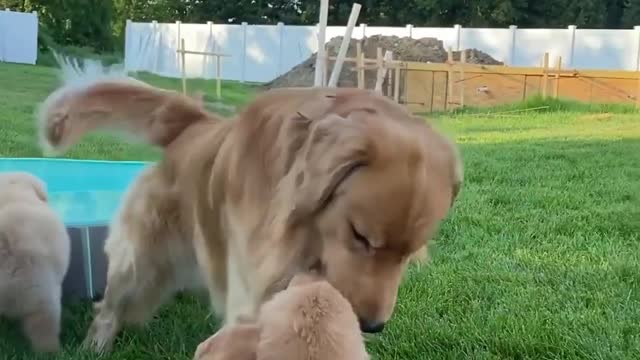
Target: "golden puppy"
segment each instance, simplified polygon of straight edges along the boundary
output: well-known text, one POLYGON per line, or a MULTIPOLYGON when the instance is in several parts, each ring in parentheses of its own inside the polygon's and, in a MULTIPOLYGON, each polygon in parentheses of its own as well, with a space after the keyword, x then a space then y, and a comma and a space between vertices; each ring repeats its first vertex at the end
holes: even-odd
POLYGON ((70 257, 70 241, 66 228, 60 218, 47 204, 47 193, 45 185, 41 180, 27 173, 13 172, 0 174, 0 314, 21 320, 24 332, 35 351, 52 352, 59 350, 59 342, 61 307, 61 287, 69 265, 70 257))
POLYGON ((255 317, 261 304, 286 286, 293 275, 301 271, 316 270, 350 302, 364 332, 380 332, 393 312, 398 288, 409 260, 418 254, 446 216, 462 184, 462 164, 455 145, 424 121, 411 115, 404 107, 372 91, 353 89, 281 89, 264 92, 233 119, 225 121, 207 112, 198 101, 171 91, 159 89, 126 78, 88 80, 60 87, 45 100, 40 112, 38 128, 44 149, 60 153, 80 140, 86 133, 100 129, 117 129, 164 149, 164 159, 147 169, 131 187, 118 215, 114 218, 105 248, 109 261, 107 287, 84 344, 96 350, 107 349, 124 323, 142 323, 174 292, 187 287, 204 285, 208 289, 213 308, 230 325, 243 316, 255 317))
POLYGON ((288 289, 277 294, 262 306, 256 324, 241 323, 224 328, 201 344, 196 351, 195 360, 365 360, 369 359, 360 330, 359 324, 350 304, 340 293, 327 282, 312 275, 301 274, 294 277, 288 289))

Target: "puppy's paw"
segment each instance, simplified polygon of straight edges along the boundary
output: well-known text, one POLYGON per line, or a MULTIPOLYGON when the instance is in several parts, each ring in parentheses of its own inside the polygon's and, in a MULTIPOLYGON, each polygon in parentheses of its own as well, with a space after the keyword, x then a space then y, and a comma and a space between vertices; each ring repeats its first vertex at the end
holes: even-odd
POLYGON ((206 355, 211 353, 214 349, 216 345, 216 337, 222 333, 223 329, 220 329, 214 334, 199 344, 196 349, 193 359, 196 360, 200 360, 204 359, 206 355))
POLYGON ((30 341, 35 352, 42 353, 55 353, 60 351, 61 346, 58 337, 54 335, 42 335, 44 336, 34 337, 30 341))
POLYGON ((255 359, 260 333, 260 327, 256 324, 247 323, 235 325, 226 326, 219 330, 213 335, 198 345, 193 360, 250 360, 255 359))
POLYGON ((22 322, 23 332, 30 342, 34 351, 44 353, 49 353, 58 352, 60 349, 59 334, 60 330, 59 321, 59 309, 55 307, 47 308, 46 307, 23 318, 22 322))
POLYGON ((424 265, 428 264, 431 260, 431 258, 429 254, 427 246, 426 245, 422 247, 415 253, 410 257, 410 262, 413 263, 420 265, 424 265))

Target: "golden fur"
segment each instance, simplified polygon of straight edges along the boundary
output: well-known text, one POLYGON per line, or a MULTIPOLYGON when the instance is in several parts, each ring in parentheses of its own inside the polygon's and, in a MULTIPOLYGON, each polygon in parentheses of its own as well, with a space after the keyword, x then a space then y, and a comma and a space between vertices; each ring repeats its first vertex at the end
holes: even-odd
POLYGON ((199 360, 363 360, 369 359, 357 319, 349 302, 334 288, 326 281, 313 275, 299 274, 294 277, 287 289, 276 294, 273 298, 262 305, 257 321, 236 324, 225 327, 198 346, 194 359, 199 360))
POLYGON ((262 94, 233 119, 222 119, 206 112, 200 102, 169 91, 161 90, 136 81, 103 79, 60 88, 45 101, 39 116, 40 137, 45 149, 61 152, 95 129, 118 129, 164 149, 164 159, 149 168, 132 186, 114 222, 105 249, 109 260, 108 285, 85 343, 98 351, 109 347, 123 323, 142 323, 168 296, 187 285, 207 287, 213 307, 231 325, 241 316, 255 316, 260 305, 285 286, 294 274, 310 269, 317 270, 351 302, 365 332, 379 332, 393 312, 398 287, 409 259, 424 250, 427 239, 433 235, 455 199, 462 182, 462 165, 455 146, 421 119, 411 116, 403 107, 373 92, 355 89, 278 89, 262 94))
POLYGON ((33 349, 39 352, 54 352, 59 350, 62 283, 67 272, 70 258, 70 241, 66 228, 58 215, 47 204, 48 196, 45 183, 31 174, 20 172, 0 173, 0 315, 20 320, 25 334, 30 341, 33 349))

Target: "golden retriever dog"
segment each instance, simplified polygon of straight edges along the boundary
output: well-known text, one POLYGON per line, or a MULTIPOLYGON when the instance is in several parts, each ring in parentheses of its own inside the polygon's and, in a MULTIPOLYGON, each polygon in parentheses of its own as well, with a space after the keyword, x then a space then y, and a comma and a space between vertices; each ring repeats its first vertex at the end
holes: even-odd
POLYGON ((314 275, 301 273, 295 276, 287 289, 276 294, 273 298, 262 305, 257 321, 230 325, 220 331, 198 346, 194 360, 366 360, 370 358, 366 350, 358 321, 349 302, 341 294, 326 281, 314 275))
POLYGON ((34 350, 40 352, 54 352, 59 350, 62 284, 68 270, 70 258, 70 240, 65 226, 56 212, 47 205, 48 197, 45 183, 29 173, 19 172, 0 173, 0 314, 21 321, 24 333, 31 343, 34 350))
POLYGON ((259 95, 232 119, 222 119, 207 112, 197 100, 124 77, 88 79, 61 86, 46 99, 40 108, 38 126, 42 147, 51 154, 62 153, 89 132, 107 129, 130 135, 163 149, 164 157, 148 169, 134 182, 113 222, 105 250, 109 260, 106 290, 84 344, 97 351, 108 350, 123 324, 143 324, 156 309, 176 291, 193 286, 204 286, 209 292, 212 308, 230 325, 245 316, 255 317, 260 305, 284 287, 298 271, 318 270, 351 304, 364 332, 380 332, 393 312, 402 276, 411 258, 424 248, 453 204, 462 183, 462 163, 455 145, 422 119, 412 116, 404 107, 372 91, 342 88, 300 88, 271 90, 259 95))

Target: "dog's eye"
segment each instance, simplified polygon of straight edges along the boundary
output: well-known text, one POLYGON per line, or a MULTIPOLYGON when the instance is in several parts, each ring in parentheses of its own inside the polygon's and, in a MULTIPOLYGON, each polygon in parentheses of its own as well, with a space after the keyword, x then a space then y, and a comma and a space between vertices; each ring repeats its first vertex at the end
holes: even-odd
POLYGON ((353 224, 354 223, 350 223, 352 234, 355 240, 367 250, 371 250, 371 244, 367 238, 365 236, 358 232, 358 231, 353 224))

